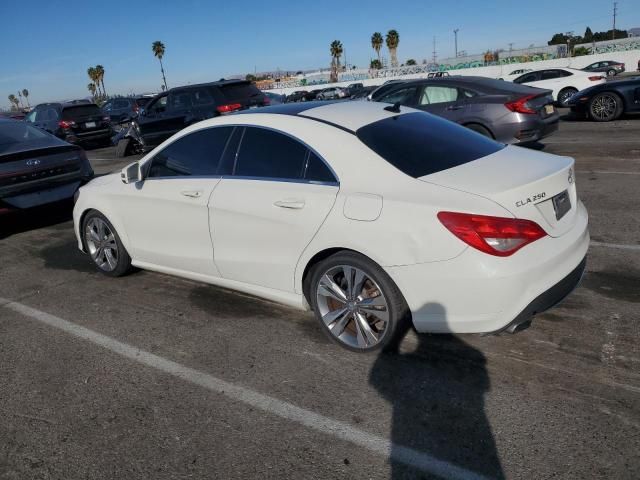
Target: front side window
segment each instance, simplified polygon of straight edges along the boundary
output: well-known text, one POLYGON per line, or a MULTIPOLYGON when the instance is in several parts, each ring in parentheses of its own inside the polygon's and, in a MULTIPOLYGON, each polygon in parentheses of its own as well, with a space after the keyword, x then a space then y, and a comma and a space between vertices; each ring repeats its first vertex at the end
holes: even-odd
POLYGON ((537 80, 537 73, 530 73, 523 75, 520 77, 516 78, 513 82, 519 84, 527 83, 532 82, 537 80))
POLYGON ((218 166, 222 155, 233 127, 216 127, 197 131, 180 138, 155 155, 151 162, 147 178, 186 176, 214 176, 218 174, 218 166))
POLYGON ((243 135, 235 166, 234 175, 238 176, 257 177, 279 179, 298 179, 302 178, 307 152, 306 146, 286 135, 262 128, 247 127, 243 135))
POLYGON ((188 109, 192 107, 192 102, 191 93, 187 91, 171 93, 168 100, 168 106, 170 110, 183 110, 188 109))
POLYGON ((398 102, 403 105, 408 105, 412 104, 415 97, 416 91, 416 87, 407 87, 394 91, 382 96, 378 101, 381 102, 394 104, 398 102))
POLYGON ((166 95, 162 97, 161 97, 154 102, 149 106, 148 111, 152 112, 153 113, 160 113, 165 111, 166 110, 167 102, 167 97, 166 95))
POLYGON ((392 165, 409 176, 417 178, 461 165, 478 159, 499 151, 505 146, 455 123, 421 112, 398 115, 369 124, 357 130, 356 135, 364 144, 392 165))

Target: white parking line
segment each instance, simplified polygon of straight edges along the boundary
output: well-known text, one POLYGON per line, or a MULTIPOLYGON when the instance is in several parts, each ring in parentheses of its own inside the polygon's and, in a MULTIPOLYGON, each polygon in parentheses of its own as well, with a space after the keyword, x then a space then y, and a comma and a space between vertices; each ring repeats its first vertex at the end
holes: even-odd
POLYGON ((591 246, 617 249, 630 250, 640 250, 640 245, 622 244, 609 243, 603 242, 591 241, 590 244, 591 246))
POLYGON ((129 359, 205 388, 214 392, 301 425, 362 447, 433 475, 448 479, 482 480, 486 477, 445 461, 436 459, 428 454, 403 446, 395 444, 385 438, 358 429, 346 423, 341 422, 266 395, 242 386, 234 384, 153 354, 50 314, 10 300, 0 298, 0 308, 5 308, 104 348, 129 359))

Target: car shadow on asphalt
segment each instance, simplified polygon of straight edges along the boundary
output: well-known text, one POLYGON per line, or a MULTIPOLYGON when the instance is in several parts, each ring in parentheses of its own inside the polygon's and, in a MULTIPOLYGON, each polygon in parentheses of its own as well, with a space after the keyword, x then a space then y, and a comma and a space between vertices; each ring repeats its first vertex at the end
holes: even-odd
MULTIPOLYGON (((432 335, 420 334, 418 347, 412 352, 399 351, 394 347, 378 356, 370 372, 369 382, 392 405, 391 439, 393 443, 391 455, 391 480, 427 478, 438 472, 434 469, 428 475, 400 460, 412 457, 405 448, 433 458, 428 464, 435 465, 436 461, 465 470, 457 475, 444 473, 444 477, 456 476, 462 478, 468 477, 470 473, 500 480, 504 477, 491 427, 485 413, 484 396, 490 388, 485 355, 454 335, 432 335)), ((443 309, 441 305, 428 305, 430 310, 443 309)))
POLYGON ((0 240, 4 239, 17 234, 53 226, 72 220, 73 204, 71 200, 66 200, 47 205, 9 213, 0 217, 0 240))

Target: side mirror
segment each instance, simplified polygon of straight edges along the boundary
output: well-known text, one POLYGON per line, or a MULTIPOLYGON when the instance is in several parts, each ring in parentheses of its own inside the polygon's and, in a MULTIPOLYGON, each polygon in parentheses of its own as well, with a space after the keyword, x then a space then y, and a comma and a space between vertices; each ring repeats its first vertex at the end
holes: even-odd
POLYGON ((142 180, 142 175, 140 170, 140 166, 138 162, 135 162, 122 169, 121 174, 121 179, 123 183, 127 184, 131 183, 135 183, 142 180))

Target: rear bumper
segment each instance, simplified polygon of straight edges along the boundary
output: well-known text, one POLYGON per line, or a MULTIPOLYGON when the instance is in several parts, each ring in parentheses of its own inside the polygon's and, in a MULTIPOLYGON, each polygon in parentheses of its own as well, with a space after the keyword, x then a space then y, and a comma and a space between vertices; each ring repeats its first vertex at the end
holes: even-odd
POLYGON ((509 144, 520 144, 538 141, 558 131, 560 115, 557 113, 545 119, 536 115, 518 114, 512 114, 515 118, 511 121, 503 124, 498 127, 494 133, 496 140, 509 144))
POLYGON ((556 286, 578 269, 586 255, 589 243, 588 216, 585 207, 579 202, 575 222, 571 230, 559 237, 546 237, 531 244, 510 257, 493 257, 470 247, 457 257, 447 261, 384 268, 402 292, 410 308, 415 328, 420 332, 447 333, 487 333, 499 331, 509 327, 520 316, 528 315, 533 311, 538 313, 543 306, 549 308, 551 300, 560 300, 561 288, 556 286), (537 300, 551 290, 554 298, 537 300))
POLYGON ((108 129, 104 129, 88 132, 79 133, 73 132, 66 133, 65 138, 64 138, 67 142, 75 144, 87 143, 105 140, 109 139, 109 141, 114 134, 113 129, 109 128, 108 129))

